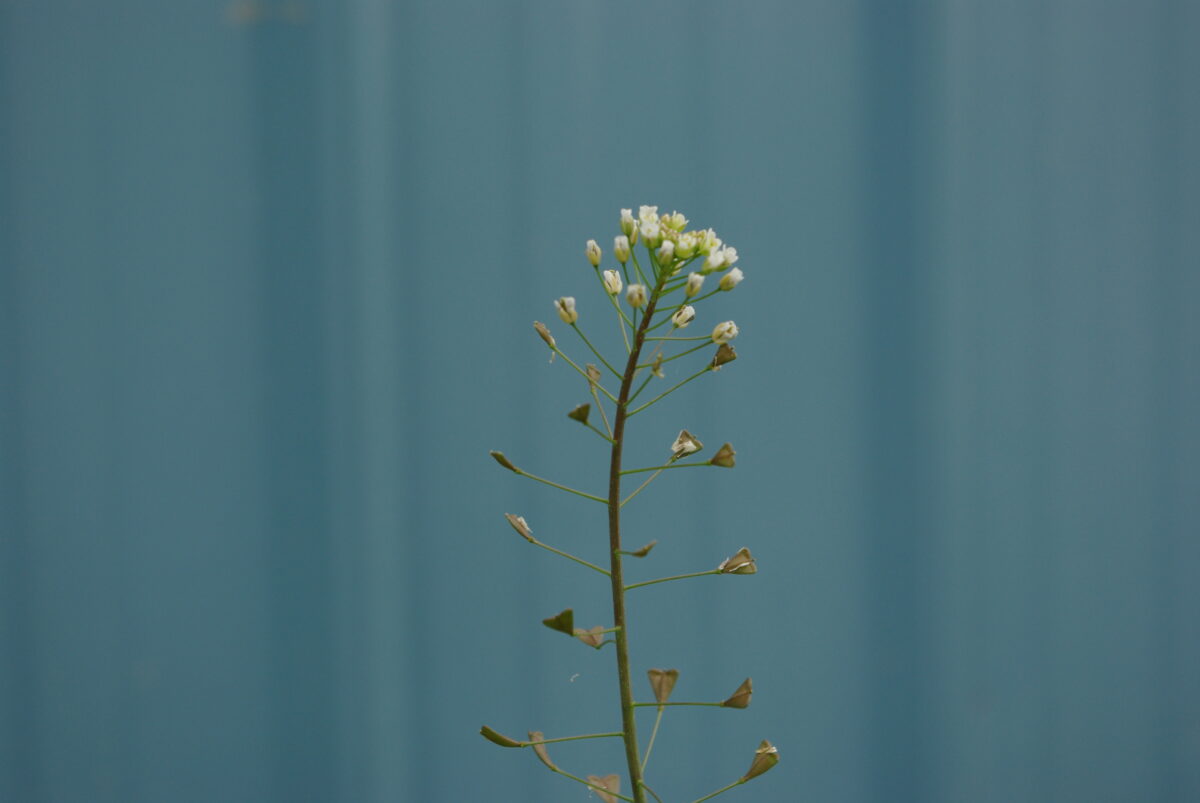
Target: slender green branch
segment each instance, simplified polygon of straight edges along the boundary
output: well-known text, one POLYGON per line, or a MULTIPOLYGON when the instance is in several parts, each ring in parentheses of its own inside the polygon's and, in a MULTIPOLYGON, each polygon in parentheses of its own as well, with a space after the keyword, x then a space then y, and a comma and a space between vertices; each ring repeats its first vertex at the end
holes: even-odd
POLYGON ((658 803, 663 803, 662 799, 658 796, 656 792, 647 785, 644 781, 640 781, 641 786, 653 796, 658 803))
POLYGON ((626 591, 641 587, 655 584, 665 582, 703 576, 721 574, 719 568, 701 572, 666 577, 648 581, 641 582, 625 586, 626 591))
POLYGON ((715 797, 733 788, 746 782, 744 777, 716 791, 694 801, 692 803, 702 803, 715 797))
POLYGON ((638 707, 665 706, 696 706, 719 707, 726 707, 723 703, 719 702, 665 702, 661 703, 655 702, 635 702, 633 706, 638 707))
POLYGON ((632 403, 652 380, 655 376, 652 370, 645 378, 635 392, 631 396, 628 403, 632 403))
POLYGON ((668 336, 650 337, 645 338, 646 340, 657 341, 686 341, 711 340, 711 335, 701 335, 703 336, 689 337, 672 337, 668 336))
POLYGON ((589 422, 583 422, 585 426, 593 431, 606 441, 611 444, 613 441, 610 435, 607 435, 594 425, 589 422))
POLYGON ((540 547, 592 569, 606 576, 610 576, 610 572, 594 564, 564 551, 551 546, 529 536, 526 538, 530 543, 540 547))
POLYGON ((514 472, 520 475, 548 485, 567 492, 589 499, 603 503, 607 503, 607 500, 597 496, 580 491, 532 474, 520 468, 516 468, 514 472))
POLYGON ((592 789, 601 791, 625 801, 629 801, 629 803, 637 803, 635 799, 618 793, 612 792, 604 787, 594 784, 557 767, 551 767, 547 765, 549 769, 555 773, 571 779, 592 789))
MULTIPOLYGON (((691 338, 692 340, 701 339, 706 341, 684 351, 662 359, 660 363, 666 363, 688 355, 696 351, 712 345, 711 339, 708 335, 702 338, 691 338)), ((639 368, 650 367, 650 364, 646 365, 638 366, 639 368)))
POLYGON ((537 741, 522 742, 522 746, 529 746, 588 739, 601 738, 620 738, 624 734, 620 732, 613 732, 609 733, 598 733, 548 739, 537 741))
POLYGON ((604 423, 610 443, 612 442, 612 428, 604 408, 599 399, 595 386, 593 385, 590 389, 591 394, 596 404, 598 410, 604 423))
POLYGON ((552 351, 560 356, 573 368, 588 381, 590 385, 596 388, 608 398, 615 403, 617 399, 599 383, 592 380, 583 369, 582 369, 563 352, 556 346, 551 346, 552 351))
POLYGON ((637 257, 636 250, 635 248, 631 248, 631 256, 634 262, 637 274, 639 277, 642 284, 649 286, 651 283, 647 281, 645 274, 643 272, 637 257))
POLYGON ((665 709, 661 706, 659 706, 654 724, 641 765, 642 770, 644 774, 655 741, 663 716, 665 709))
POLYGON ((591 343, 576 323, 572 323, 571 326, 577 333, 592 352, 613 375, 619 380, 623 377, 613 368, 604 357, 591 343))
POLYGON ((656 478, 658 477, 662 470, 656 472, 648 478, 635 490, 621 502, 621 507, 622 507, 635 497, 656 478))
POLYGON ((711 365, 707 365, 702 370, 683 380, 677 384, 648 402, 629 412, 630 417, 631 416, 650 406, 695 379, 711 370, 711 365))
POLYGON ((706 461, 697 463, 672 463, 665 465, 623 470, 620 474, 626 475, 651 471, 660 471, 670 469, 689 467, 698 467, 709 466, 712 464, 706 461))
POLYGON ((670 306, 666 306, 659 309, 659 312, 667 312, 675 310, 687 305, 694 305, 722 291, 719 287, 703 295, 690 299, 688 299, 678 304, 670 306))
POLYGON ((634 327, 632 322, 620 307, 615 296, 609 294, 608 298, 619 316, 618 323, 622 336, 627 355, 631 349, 630 343, 626 329, 627 324, 632 330, 634 327))

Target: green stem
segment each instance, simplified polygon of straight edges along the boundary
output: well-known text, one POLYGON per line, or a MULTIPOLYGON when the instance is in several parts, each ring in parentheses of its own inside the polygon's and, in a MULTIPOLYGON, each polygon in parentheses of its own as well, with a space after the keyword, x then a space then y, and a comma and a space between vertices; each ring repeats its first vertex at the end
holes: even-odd
POLYGON ((666 702, 662 703, 654 702, 635 702, 634 707, 667 706, 697 706, 720 707, 726 707, 720 702, 666 702))
POLYGON ((633 492, 620 503, 622 507, 635 497, 662 472, 658 471, 647 479, 633 492))
POLYGON ((714 569, 701 572, 666 577, 648 581, 641 582, 625 586, 626 591, 641 587, 669 581, 719 574, 721 573, 719 569, 714 569))
POLYGON ((638 389, 631 396, 629 402, 636 400, 636 399, 655 376, 652 370, 642 382, 638 389))
POLYGON ((710 466, 712 464, 706 461, 698 463, 673 463, 665 465, 625 470, 621 472, 624 475, 639 473, 650 471, 658 471, 677 468, 710 466))
POLYGON ((611 436, 605 434, 605 433, 589 422, 583 422, 585 426, 595 432, 603 439, 611 444, 612 440, 611 436))
POLYGON ((605 569, 571 554, 551 546, 531 537, 527 539, 530 543, 543 548, 549 551, 569 559, 594 570, 608 577, 610 573, 605 569))
POLYGON ((657 795, 657 793, 642 781, 641 783, 642 787, 646 789, 655 799, 659 803, 663 803, 662 799, 657 795))
POLYGON ((514 472, 520 475, 576 495, 589 499, 603 503, 607 501, 603 498, 586 493, 532 474, 517 467, 514 472))
POLYGON ((642 771, 644 772, 653 748, 655 741, 663 716, 665 709, 661 706, 659 706, 655 721, 641 765, 642 771))
POLYGON ((572 323, 571 326, 577 333, 592 352, 601 362, 616 378, 620 379, 622 375, 613 368, 603 356, 591 343, 576 323, 572 323))
POLYGON ((702 335, 704 336, 688 337, 672 337, 668 336, 652 337, 647 337, 646 340, 665 341, 686 341, 707 340, 711 340, 711 335, 702 335))
POLYGON ((563 352, 556 346, 552 346, 552 351, 560 356, 573 368, 588 381, 591 386, 596 388, 612 401, 615 403, 618 399, 597 382, 593 382, 586 372, 582 369, 563 352))
POLYGON ((615 297, 610 294, 609 299, 619 316, 618 323, 622 336, 627 355, 631 349, 626 329, 626 325, 633 329, 633 324, 620 307, 615 297))
POLYGON ((612 428, 610 424, 606 413, 603 406, 600 401, 594 384, 590 389, 594 401, 605 425, 605 428, 608 434, 608 440, 612 443, 612 428))
POLYGON ((678 383, 674 386, 660 394, 653 399, 628 413, 631 416, 650 406, 686 384, 711 370, 711 364, 702 369, 702 370, 678 383))
POLYGON ((529 746, 588 739, 601 738, 614 738, 624 736, 619 732, 614 732, 610 733, 602 733, 588 734, 566 737, 561 737, 550 739, 546 739, 539 741, 523 742, 521 746, 529 746))
POLYGON ((696 800, 692 803, 702 803, 715 797, 741 784, 745 783, 745 779, 742 778, 710 794, 696 800))

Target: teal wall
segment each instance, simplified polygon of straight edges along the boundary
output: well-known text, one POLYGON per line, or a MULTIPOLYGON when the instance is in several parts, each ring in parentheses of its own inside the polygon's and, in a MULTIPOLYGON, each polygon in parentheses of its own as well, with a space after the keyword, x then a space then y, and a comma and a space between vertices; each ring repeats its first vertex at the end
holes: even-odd
MULTIPOLYGON (((707 315, 740 323, 739 362, 635 422, 631 461, 657 461, 680 427, 739 449, 737 470, 663 477, 629 509, 628 539, 661 541, 639 577, 707 568, 745 543, 757 554, 759 575, 649 587, 633 598, 635 664, 681 668, 680 696, 718 699, 753 674, 756 703, 747 712, 671 711, 650 771, 667 800, 691 800, 740 775, 761 737, 779 744, 784 763, 731 801, 1192 801, 1200 796, 1200 162, 1200 7, 1185 0, 1015 2, 548 2, 0 0, 0 801, 21 803, 205 801, 584 801, 586 792, 476 735, 483 721, 509 734, 613 728, 612 659, 550 634, 537 620, 572 605, 586 624, 604 621, 605 587, 517 539, 500 515, 521 512, 547 540, 600 560, 603 511, 502 472, 485 455, 499 447, 532 471, 602 488, 603 446, 562 415, 585 396, 562 361, 550 365, 529 321, 553 318, 550 298, 575 294, 590 330, 611 347, 615 334, 581 253, 587 237, 611 243, 618 208, 650 203, 683 210, 739 248, 747 280, 707 315)), ((582 774, 619 771, 615 744, 554 750, 562 765, 582 774)))

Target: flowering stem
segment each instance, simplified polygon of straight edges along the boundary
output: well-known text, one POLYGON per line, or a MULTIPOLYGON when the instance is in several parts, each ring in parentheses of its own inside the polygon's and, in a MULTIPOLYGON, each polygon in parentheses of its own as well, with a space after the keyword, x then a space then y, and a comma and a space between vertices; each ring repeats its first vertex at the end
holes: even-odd
POLYGON ((592 380, 581 368, 556 346, 551 346, 552 351, 560 356, 580 374, 586 379, 592 387, 596 388, 612 401, 616 403, 617 399, 608 391, 602 386, 592 380))
POLYGON ((523 476, 559 489, 589 499, 603 503, 608 501, 600 497, 593 495, 562 485, 541 477, 534 475, 519 468, 515 468, 514 471, 521 476, 523 476))
POLYGON ((602 363, 617 379, 621 379, 621 374, 616 371, 608 362, 598 350, 594 347, 583 333, 576 323, 572 323, 571 326, 577 333, 588 347, 602 363))
POLYGON ((648 744, 641 765, 642 771, 644 772, 650 756, 664 713, 664 707, 659 705, 657 714, 648 744))
POLYGON ((721 573, 719 569, 715 569, 706 571, 667 577, 641 582, 625 586, 626 591, 641 587, 664 582, 703 576, 719 574, 721 573))
POLYGON ((619 732, 614 732, 610 733, 598 733, 548 739, 537 741, 523 742, 521 746, 529 746, 588 739, 599 738, 621 737, 623 734, 619 732))
POLYGON ((702 370, 678 383, 674 386, 648 402, 629 412, 630 417, 631 416, 650 406, 684 385, 711 370, 711 364, 702 369, 702 370))
POLYGON ((635 469, 623 470, 622 475, 638 473, 649 471, 660 471, 668 469, 688 467, 699 467, 712 465, 708 461, 696 463, 673 463, 665 465, 640 468, 635 469))
POLYGON ((605 569, 571 554, 548 545, 538 540, 531 537, 527 537, 530 543, 543 548, 594 570, 608 577, 610 573, 605 569))
POLYGON ((742 778, 710 794, 696 800, 692 803, 702 803, 715 797, 741 784, 745 783, 745 778, 742 778))
MULTIPOLYGON (((628 357, 617 400, 613 425, 613 442, 610 464, 608 505, 611 566, 610 576, 614 626, 619 627, 615 639, 619 691, 622 713, 622 727, 627 766, 635 803, 646 803, 637 738, 637 727, 631 681, 622 561, 620 529, 621 491, 621 464, 630 390, 645 341, 646 330, 653 315, 665 278, 661 277, 649 297, 639 326, 635 329, 632 347, 628 357)), ((640 275, 641 270, 635 255, 634 261, 640 275)))

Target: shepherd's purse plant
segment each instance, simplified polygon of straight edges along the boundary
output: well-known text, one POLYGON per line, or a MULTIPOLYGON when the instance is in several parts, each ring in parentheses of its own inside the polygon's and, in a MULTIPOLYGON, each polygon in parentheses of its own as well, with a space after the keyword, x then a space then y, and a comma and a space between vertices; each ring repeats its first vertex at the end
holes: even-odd
MULTIPOLYGON (((670 706, 709 706, 738 709, 748 708, 754 688, 747 677, 726 700, 706 702, 670 702, 679 670, 651 668, 646 672, 653 701, 635 701, 631 672, 626 594, 644 586, 705 576, 750 575, 757 572, 756 560, 745 546, 711 569, 628 583, 624 573, 624 558, 646 558, 657 541, 629 551, 622 543, 621 509, 665 471, 689 467, 734 468, 736 453, 728 442, 704 459, 701 440, 684 428, 679 432, 661 465, 625 469, 621 462, 630 419, 701 377, 718 371, 738 357, 731 343, 740 331, 732 320, 717 322, 708 333, 687 337, 683 331, 701 322, 697 307, 736 288, 743 278, 736 249, 723 243, 713 230, 687 230, 688 219, 678 212, 660 215, 656 206, 642 206, 636 218, 631 209, 622 209, 612 252, 618 267, 602 270, 603 254, 595 240, 588 240, 584 253, 620 328, 625 359, 608 360, 585 336, 575 298, 567 295, 552 302, 560 320, 572 329, 599 363, 581 366, 565 353, 548 327, 537 321, 533 327, 552 353, 582 377, 592 401, 571 409, 566 415, 605 441, 611 447, 606 496, 574 489, 524 470, 499 451, 490 452, 498 464, 511 472, 608 507, 608 568, 539 540, 523 516, 505 513, 508 523, 526 541, 604 576, 611 586, 612 622, 587 629, 575 626, 573 608, 544 619, 543 624, 599 650, 610 644, 615 647, 621 730, 547 738, 541 731, 529 731, 527 740, 514 739, 484 725, 480 733, 494 744, 510 748, 531 748, 548 770, 589 788, 603 803, 664 801, 646 781, 646 770, 665 709, 670 706), (629 793, 625 794, 618 774, 578 776, 560 767, 549 756, 547 744, 606 738, 623 740, 629 793), (700 361, 698 370, 684 370, 684 377, 656 394, 655 380, 666 380, 669 363, 690 357, 700 361), (639 746, 636 715, 639 708, 654 708, 655 718, 644 752, 639 746), (644 479, 631 491, 622 490, 623 478, 644 479), (593 404, 600 424, 592 418, 593 404)), ((778 762, 778 751, 765 739, 754 752, 748 769, 732 782, 692 802, 708 801, 766 772, 778 762)))

